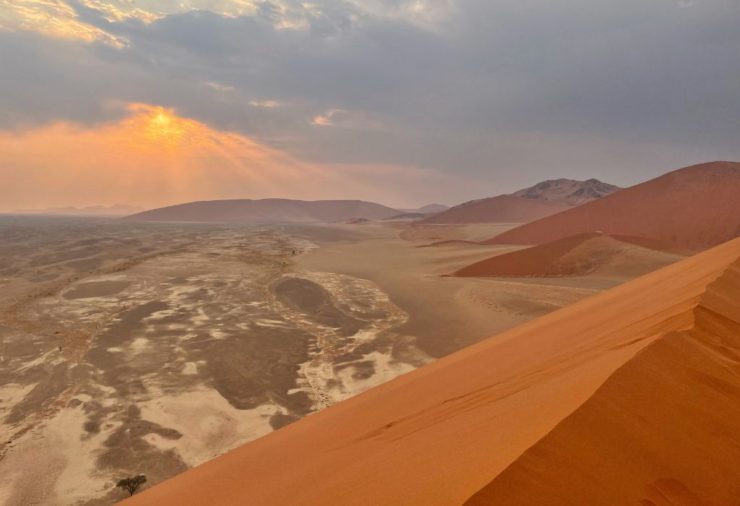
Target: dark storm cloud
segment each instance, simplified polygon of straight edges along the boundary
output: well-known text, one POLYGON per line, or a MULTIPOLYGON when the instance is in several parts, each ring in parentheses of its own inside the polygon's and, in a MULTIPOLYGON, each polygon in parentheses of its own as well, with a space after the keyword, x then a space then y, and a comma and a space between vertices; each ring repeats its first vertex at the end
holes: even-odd
MULTIPOLYGON (((119 113, 114 104, 133 101, 166 105, 217 127, 243 131, 310 160, 410 164, 464 174, 512 186, 555 174, 602 177, 624 185, 687 162, 740 156, 737 139, 740 128, 740 6, 733 1, 705 0, 690 4, 670 0, 626 1, 464 0, 432 24, 416 23, 408 17, 384 16, 341 1, 323 1, 312 11, 295 4, 263 3, 253 16, 227 17, 203 10, 171 15, 148 25, 134 18, 116 23, 75 1, 79 19, 127 42, 126 47, 52 39, 23 32, 0 32, 2 127, 9 128, 59 119, 96 123, 119 113), (304 23, 300 28, 278 29, 288 15, 290 23, 304 23)), ((410 6, 410 2, 378 2, 395 13, 410 6)))

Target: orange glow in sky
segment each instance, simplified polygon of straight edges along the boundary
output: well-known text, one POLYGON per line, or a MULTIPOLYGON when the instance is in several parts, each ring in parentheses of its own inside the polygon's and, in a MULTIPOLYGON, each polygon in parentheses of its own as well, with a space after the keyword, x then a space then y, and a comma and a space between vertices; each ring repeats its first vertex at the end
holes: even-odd
POLYGON ((226 134, 214 131, 199 122, 177 116, 174 110, 161 107, 142 104, 132 104, 127 107, 131 115, 118 124, 104 128, 101 133, 114 136, 118 142, 124 143, 135 149, 169 155, 188 154, 197 149, 207 148, 209 137, 212 141, 218 136, 225 136, 226 134))
MULTIPOLYGON (((195 200, 230 198, 257 198, 278 197, 311 199, 334 198, 359 198, 404 206, 407 202, 404 190, 422 178, 433 183, 434 175, 412 167, 339 165, 320 165, 302 161, 242 134, 217 130, 197 121, 179 116, 174 110, 146 104, 132 104, 127 107, 128 115, 119 121, 96 127, 86 127, 69 123, 59 123, 20 132, 0 132, 0 163, 4 169, 0 174, 0 211, 70 206, 130 204, 147 208, 195 200)), ((439 188, 449 188, 449 182, 440 181, 439 188)))
POLYGON ((175 117, 167 111, 163 109, 149 115, 145 120, 148 124, 146 130, 148 136, 153 139, 168 143, 177 143, 183 136, 185 132, 184 126, 186 122, 175 117))

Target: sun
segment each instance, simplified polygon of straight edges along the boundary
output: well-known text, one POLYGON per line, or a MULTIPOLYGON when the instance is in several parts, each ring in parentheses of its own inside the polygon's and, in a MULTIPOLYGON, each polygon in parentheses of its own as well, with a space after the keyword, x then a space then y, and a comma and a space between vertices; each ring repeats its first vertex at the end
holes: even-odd
POLYGON ((111 131, 119 138, 122 145, 126 145, 133 149, 171 156, 178 156, 203 143, 205 126, 193 120, 179 116, 174 109, 149 104, 133 103, 126 106, 129 116, 120 123, 111 127, 111 131))
POLYGON ((153 140, 168 142, 177 142, 182 138, 186 130, 185 122, 180 120, 172 111, 159 107, 155 107, 145 116, 146 136, 153 140))

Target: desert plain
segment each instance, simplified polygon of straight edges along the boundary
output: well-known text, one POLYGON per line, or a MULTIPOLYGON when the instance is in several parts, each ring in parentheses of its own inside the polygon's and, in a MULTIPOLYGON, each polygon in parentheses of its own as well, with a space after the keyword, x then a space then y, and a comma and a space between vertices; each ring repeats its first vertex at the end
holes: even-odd
POLYGON ((516 224, 431 225, 403 222, 308 225, 278 225, 134 223, 116 220, 6 216, 0 224, 0 504, 112 504, 126 496, 114 483, 120 478, 142 472, 152 486, 306 416, 503 331, 678 260, 682 257, 657 251, 632 258, 624 269, 594 270, 574 276, 469 278, 454 275, 463 267, 522 247, 479 243, 516 224))

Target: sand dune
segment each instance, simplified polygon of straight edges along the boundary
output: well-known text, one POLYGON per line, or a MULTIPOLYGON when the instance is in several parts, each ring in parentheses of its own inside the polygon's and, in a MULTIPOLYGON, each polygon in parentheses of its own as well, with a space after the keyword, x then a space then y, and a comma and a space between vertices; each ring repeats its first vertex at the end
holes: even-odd
POLYGON ((493 238, 488 242, 492 244, 540 244, 582 233, 601 231, 610 234, 634 236, 658 240, 676 249, 697 250, 716 245, 740 235, 740 163, 728 162, 715 162, 684 168, 564 212, 521 226, 493 238))
POLYGON ((643 504, 667 504, 660 495, 695 497, 702 503, 729 504, 740 460, 738 433, 740 390, 737 365, 740 324, 740 280, 740 238, 562 309, 454 354, 291 425, 135 496, 128 504, 151 505, 250 504, 448 505, 474 501, 489 504, 487 497, 505 498, 500 504, 628 504, 645 497, 643 504))
POLYGON ((737 470, 740 466, 740 368, 737 363, 740 343, 740 261, 736 261, 720 278, 709 286, 692 313, 693 322, 688 328, 664 334, 611 376, 588 401, 466 503, 472 505, 504 504, 509 505, 637 504, 644 506, 693 505, 728 505, 738 503, 737 470))
POLYGON ((389 218, 398 215, 400 211, 375 203, 356 200, 339 200, 307 201, 283 199, 272 199, 254 200, 242 199, 193 202, 138 213, 126 219, 133 221, 188 222, 252 222, 256 223, 327 222, 335 222, 356 219, 368 219, 373 220, 389 218))
POLYGON ((528 223, 557 213, 561 211, 602 197, 617 191, 618 187, 595 180, 579 181, 567 179, 555 179, 541 182, 531 187, 523 189, 509 195, 502 195, 468 202, 454 207, 423 220, 422 223, 435 224, 468 223, 528 223))
POLYGON ((580 234, 537 246, 495 256, 465 267, 455 272, 455 276, 466 277, 553 277, 594 275, 633 277, 650 272, 678 260, 680 256, 653 250, 631 243, 629 237, 614 237, 595 232, 580 234))

